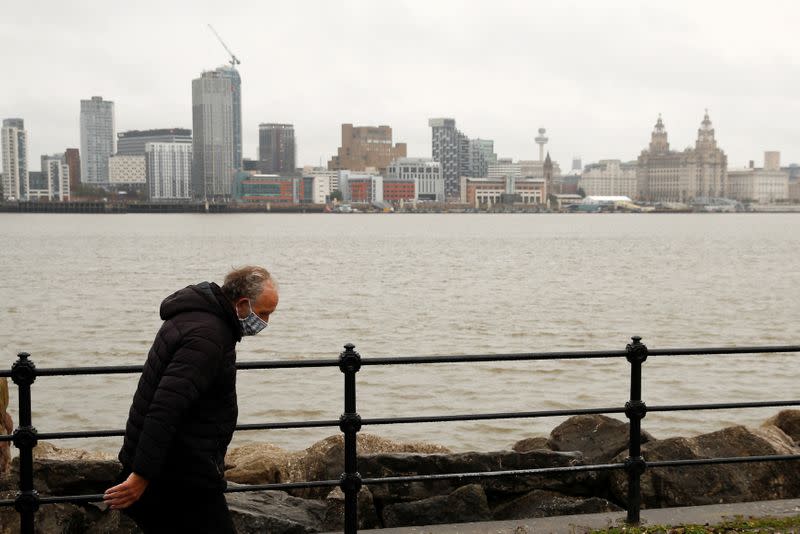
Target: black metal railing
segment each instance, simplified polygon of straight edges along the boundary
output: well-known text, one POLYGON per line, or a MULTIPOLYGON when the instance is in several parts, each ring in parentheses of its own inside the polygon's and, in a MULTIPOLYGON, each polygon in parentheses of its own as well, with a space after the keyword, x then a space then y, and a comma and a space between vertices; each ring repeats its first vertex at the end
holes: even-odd
MULTIPOLYGON (((356 533, 358 523, 357 496, 362 485, 402 483, 441 480, 477 480, 487 478, 625 470, 628 478, 626 521, 633 526, 640 522, 641 495, 640 480, 645 470, 656 468, 800 460, 800 455, 781 455, 646 461, 641 452, 641 423, 648 412, 663 412, 800 406, 800 400, 788 400, 649 406, 642 400, 642 365, 649 357, 792 353, 800 353, 800 346, 764 346, 649 350, 636 335, 623 351, 577 351, 518 353, 513 354, 361 358, 353 344, 347 344, 338 359, 238 362, 237 370, 339 367, 344 377, 344 410, 339 420, 324 420, 238 424, 236 431, 283 429, 338 427, 344 436, 344 471, 339 479, 253 485, 229 487, 226 493, 339 487, 345 495, 344 533, 356 533), (588 359, 625 358, 630 364, 630 396, 624 406, 574 409, 405 417, 362 418, 357 411, 356 375, 363 366, 588 359), (358 471, 357 434, 363 426, 443 422, 515 419, 622 413, 630 420, 628 456, 624 462, 613 463, 498 471, 449 473, 373 478, 362 478, 358 471)), ((0 500, 0 506, 14 506, 19 514, 22 534, 33 533, 35 512, 42 505, 58 503, 86 503, 103 501, 103 494, 54 496, 40 496, 34 488, 33 449, 39 440, 109 437, 124 436, 124 430, 99 430, 68 432, 38 432, 32 425, 31 387, 38 376, 56 376, 141 373, 143 366, 70 367, 37 369, 27 353, 22 352, 9 371, 0 371, 0 377, 10 377, 18 387, 19 403, 19 424, 12 435, 0 435, 0 442, 11 441, 19 451, 19 488, 14 499, 0 500)))

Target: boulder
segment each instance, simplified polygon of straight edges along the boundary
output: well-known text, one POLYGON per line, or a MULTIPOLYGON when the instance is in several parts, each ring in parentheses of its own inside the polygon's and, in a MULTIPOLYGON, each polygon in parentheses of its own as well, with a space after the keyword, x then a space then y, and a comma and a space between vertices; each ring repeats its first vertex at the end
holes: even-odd
MULTIPOLYGON (((40 442, 33 450, 34 488, 42 494, 57 495, 97 494, 102 493, 111 486, 121 471, 121 464, 109 454, 57 447, 46 442, 40 442)), ((12 479, 18 481, 19 465, 19 456, 12 461, 12 479)))
MULTIPOLYGON (((10 415, 7 411, 9 404, 9 391, 7 378, 3 377, 0 380, 0 435, 6 435, 14 433, 13 422, 10 415)), ((11 463, 11 456, 10 452, 11 442, 0 442, 0 478, 9 471, 11 463)))
POLYGON ((301 480, 297 477, 302 471, 297 465, 303 454, 296 452, 290 452, 272 444, 266 443, 255 443, 229 450, 225 460, 225 476, 227 480, 242 484, 259 484, 278 483, 301 480))
MULTIPOLYGON (((582 415, 571 417, 553 429, 547 442, 548 448, 555 451, 579 451, 583 453, 585 461, 590 464, 607 463, 629 447, 629 424, 613 418, 602 415, 582 415)), ((654 440, 648 433, 642 431, 641 438, 643 443, 654 440)))
MULTIPOLYGON (((359 470, 363 478, 374 478, 390 476, 429 475, 444 473, 478 472, 574 466, 583 464, 581 454, 537 450, 523 453, 511 451, 458 453, 454 454, 429 454, 407 453, 366 455, 360 458, 359 470)), ((379 510, 383 505, 404 501, 411 501, 449 494, 459 487, 472 483, 479 483, 491 498, 528 492, 534 489, 548 489, 570 493, 585 494, 593 485, 597 475, 590 472, 543 475, 508 476, 475 480, 450 479, 394 484, 371 484, 370 488, 379 510)))
POLYGON ((775 426, 779 428, 793 440, 795 444, 800 445, 800 410, 793 409, 795 410, 783 410, 765 422, 763 426, 775 426))
POLYGON ((385 528, 407 526, 487 521, 491 519, 491 514, 483 488, 477 484, 472 484, 457 489, 448 495, 442 496, 436 496, 417 501, 390 505, 383 509, 383 520, 385 528))
MULTIPOLYGON (((344 527, 344 493, 340 488, 336 488, 327 495, 326 502, 327 509, 325 514, 324 525, 325 531, 343 531, 344 527)), ((381 525, 376 511, 371 493, 367 487, 362 487, 359 492, 357 500, 358 520, 358 530, 380 528, 381 525)))
MULTIPOLYGON (((41 505, 35 516, 35 532, 58 534, 84 533, 89 534, 103 534, 111 532, 118 534, 141 534, 140 530, 131 519, 118 512, 103 512, 99 507, 92 505, 78 505, 62 503, 41 505)), ((19 516, 13 508, 0 509, 0 534, 19 534, 19 516)))
POLYGON ((540 436, 541 437, 534 437, 528 438, 518 441, 512 446, 512 450, 518 452, 526 452, 534 450, 545 450, 549 449, 548 442, 548 438, 540 436))
POLYGON ((226 493, 226 499, 238 534, 262 533, 267 532, 277 534, 297 534, 318 532, 322 530, 326 507, 325 503, 319 501, 301 499, 280 491, 261 491, 250 493, 226 493))
POLYGON ((585 498, 568 496, 560 493, 543 490, 535 490, 493 509, 493 519, 498 520, 509 520, 577 514, 598 513, 622 511, 623 509, 604 499, 596 497, 585 498))
MULTIPOLYGON (((795 498, 800 494, 800 464, 796 462, 760 462, 750 463, 664 468, 648 468, 641 478, 642 503, 647 508, 703 505, 734 502, 795 498)), ((767 455, 783 455, 800 453, 791 439, 777 427, 771 426, 754 429, 741 426, 733 426, 711 433, 689 438, 678 437, 650 442, 642 447, 642 456, 648 461, 767 455)), ((612 494, 618 502, 627 503, 627 474, 622 471, 614 471, 610 477, 612 494)), ((626 456, 623 452, 616 460, 622 462, 626 456)))

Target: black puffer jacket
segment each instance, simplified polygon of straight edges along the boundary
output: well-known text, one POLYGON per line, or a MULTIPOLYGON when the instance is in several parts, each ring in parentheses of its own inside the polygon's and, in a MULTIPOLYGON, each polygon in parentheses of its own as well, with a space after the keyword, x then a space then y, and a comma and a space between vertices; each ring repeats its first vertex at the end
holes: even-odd
POLYGON ((133 400, 126 426, 124 441, 119 457, 125 469, 136 473, 148 479, 197 488, 224 488, 224 456, 235 428, 238 413, 236 394, 235 344, 241 339, 241 327, 233 307, 216 284, 205 282, 178 291, 164 300, 159 313, 164 321, 151 348, 133 400))

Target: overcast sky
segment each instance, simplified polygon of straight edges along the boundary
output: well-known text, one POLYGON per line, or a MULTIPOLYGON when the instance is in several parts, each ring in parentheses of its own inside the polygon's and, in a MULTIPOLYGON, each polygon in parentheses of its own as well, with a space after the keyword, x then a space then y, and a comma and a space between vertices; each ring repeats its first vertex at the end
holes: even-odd
POLYGON ((191 126, 191 79, 228 61, 227 54, 205 24, 212 23, 242 63, 244 157, 256 158, 259 122, 293 122, 298 140, 298 165, 325 163, 340 145, 340 123, 393 126, 395 142, 407 142, 410 156, 431 156, 429 117, 452 117, 467 136, 493 139, 499 157, 536 159, 535 130, 547 127, 551 155, 567 170, 574 155, 582 156, 584 164, 604 158, 634 159, 647 144, 659 111, 662 115, 674 150, 693 145, 705 107, 709 108, 719 143, 729 156, 729 167, 743 166, 749 158, 761 162, 764 150, 781 150, 783 164, 800 161, 800 8, 796 2, 683 1, 631 2, 382 0, 198 1, 29 1, 3 2, 0 19, 0 118, 22 117, 30 136, 30 170, 39 170, 38 155, 79 146, 79 100, 96 94, 115 102, 117 130, 191 126))

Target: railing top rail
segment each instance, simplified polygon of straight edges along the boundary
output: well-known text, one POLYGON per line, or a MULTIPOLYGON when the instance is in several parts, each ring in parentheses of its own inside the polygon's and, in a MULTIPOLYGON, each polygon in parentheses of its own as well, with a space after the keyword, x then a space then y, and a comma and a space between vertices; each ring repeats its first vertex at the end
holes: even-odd
MULTIPOLYGON (((496 354, 438 355, 378 357, 361 358, 361 366, 432 364, 443 363, 533 361, 616 358, 628 356, 626 350, 606 350, 604 351, 577 351, 531 352, 496 354)), ((681 348, 649 349, 648 356, 726 355, 788 353, 800 352, 800 345, 782 345, 776 346, 681 348)), ((144 365, 117 365, 113 366, 70 367, 37 368, 36 377, 112 374, 127 374, 140 373, 144 365)), ((295 360, 239 361, 236 365, 237 369, 252 370, 333 367, 339 367, 339 359, 325 359, 295 360)), ((11 370, 0 370, 0 377, 11 377, 11 370)))

